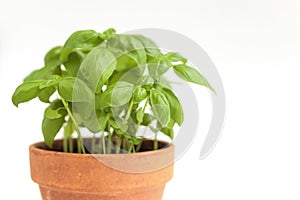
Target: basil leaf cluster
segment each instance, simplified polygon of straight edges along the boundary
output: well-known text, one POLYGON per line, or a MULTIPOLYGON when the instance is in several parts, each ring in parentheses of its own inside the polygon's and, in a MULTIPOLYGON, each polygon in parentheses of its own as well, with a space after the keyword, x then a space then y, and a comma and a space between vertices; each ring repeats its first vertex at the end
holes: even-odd
POLYGON ((45 55, 43 67, 34 71, 26 76, 22 84, 17 87, 12 97, 12 101, 15 106, 36 98, 48 105, 45 110, 42 125, 43 136, 46 144, 51 147, 55 138, 60 130, 64 130, 64 151, 73 152, 73 144, 72 137, 76 131, 78 139, 77 153, 86 153, 83 145, 80 127, 85 127, 95 134, 101 133, 101 148, 93 145, 92 153, 119 153, 123 151, 130 152, 138 152, 145 137, 136 135, 141 126, 148 127, 155 133, 154 149, 158 149, 157 140, 157 134, 162 133, 173 139, 175 125, 182 125, 184 118, 184 114, 181 103, 172 89, 171 84, 164 76, 167 71, 172 70, 182 80, 207 87, 214 92, 212 87, 203 75, 194 68, 188 65, 188 61, 178 53, 173 52, 163 53, 151 39, 141 35, 134 35, 118 34, 111 28, 101 33, 91 30, 81 30, 74 33, 68 38, 63 46, 57 46, 53 48, 45 55))

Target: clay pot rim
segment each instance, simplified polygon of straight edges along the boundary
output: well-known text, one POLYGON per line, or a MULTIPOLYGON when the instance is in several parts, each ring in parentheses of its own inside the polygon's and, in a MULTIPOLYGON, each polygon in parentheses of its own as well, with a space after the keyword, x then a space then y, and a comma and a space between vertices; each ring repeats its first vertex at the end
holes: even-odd
MULTIPOLYGON (((92 156, 95 157, 117 157, 124 156, 128 157, 132 156, 132 157, 152 155, 160 154, 167 151, 170 151, 170 149, 174 149, 175 147, 173 143, 168 142, 160 140, 158 142, 165 144, 166 145, 162 148, 157 150, 153 150, 141 152, 133 153, 113 154, 84 154, 65 152, 56 151, 54 150, 44 149, 40 147, 37 146, 42 145, 46 145, 45 142, 42 141, 31 144, 29 147, 30 150, 33 150, 37 152, 43 152, 43 154, 55 155, 64 156, 69 156, 80 157, 84 158, 85 157, 87 158, 92 156)), ((56 139, 58 140, 54 140, 54 142, 58 142, 63 140, 61 139, 56 139)))

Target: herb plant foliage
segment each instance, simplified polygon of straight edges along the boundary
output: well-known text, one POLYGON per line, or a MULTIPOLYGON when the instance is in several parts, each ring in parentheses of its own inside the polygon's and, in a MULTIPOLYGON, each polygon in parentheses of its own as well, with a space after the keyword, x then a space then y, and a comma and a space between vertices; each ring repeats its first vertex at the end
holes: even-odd
POLYGON ((169 82, 163 76, 169 69, 173 70, 178 77, 186 81, 204 86, 214 91, 208 82, 195 68, 188 66, 187 60, 177 53, 162 53, 152 40, 141 35, 134 35, 116 34, 115 30, 111 28, 101 33, 91 30, 77 31, 68 38, 64 45, 52 48, 46 55, 44 59, 44 67, 34 71, 26 77, 21 85, 17 87, 12 97, 12 101, 15 106, 36 98, 49 105, 44 112, 44 117, 42 123, 42 130, 45 142, 50 148, 59 131, 63 128, 64 136, 64 152, 73 152, 73 134, 77 133, 77 153, 86 153, 80 127, 85 127, 95 134, 101 134, 100 138, 93 137, 92 144, 92 153, 109 153, 136 152, 140 151, 141 145, 145 138, 136 134, 140 126, 149 127, 155 135, 153 145, 154 150, 158 149, 157 133, 162 133, 173 139, 174 135, 173 129, 175 124, 182 125, 184 118, 182 107, 180 102, 172 90, 169 82))

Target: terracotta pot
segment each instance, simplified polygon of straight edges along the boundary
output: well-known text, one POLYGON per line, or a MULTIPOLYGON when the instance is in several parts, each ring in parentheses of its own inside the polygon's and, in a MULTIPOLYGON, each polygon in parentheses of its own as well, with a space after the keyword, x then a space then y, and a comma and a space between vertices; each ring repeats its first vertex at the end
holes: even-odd
MULTIPOLYGON (((87 154, 65 153, 48 149, 44 143, 40 142, 30 146, 30 156, 31 176, 33 180, 39 184, 43 200, 137 200, 161 200, 163 195, 165 184, 172 178, 173 174, 174 146, 163 142, 159 143, 162 148, 156 151, 148 151, 132 154, 87 154)), ((63 145, 61 139, 54 142, 54 149, 59 148, 63 145)))

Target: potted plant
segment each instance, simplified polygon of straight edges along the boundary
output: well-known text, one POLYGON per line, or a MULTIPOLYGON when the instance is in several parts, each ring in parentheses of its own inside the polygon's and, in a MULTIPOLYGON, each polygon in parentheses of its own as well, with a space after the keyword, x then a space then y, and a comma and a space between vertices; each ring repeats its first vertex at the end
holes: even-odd
POLYGON ((186 81, 202 85, 213 90, 205 78, 195 69, 187 65, 187 60, 177 53, 170 52, 162 53, 152 40, 141 35, 134 35, 116 34, 115 29, 109 29, 101 33, 91 30, 77 31, 70 36, 63 46, 54 47, 47 53, 44 59, 44 67, 34 71, 25 78, 23 83, 16 89, 12 97, 12 103, 16 106, 36 98, 49 105, 45 110, 42 124, 43 142, 36 143, 30 146, 30 162, 32 179, 39 184, 43 199, 51 200, 69 199, 67 200, 88 199, 118 200, 122 199, 133 200, 157 200, 162 198, 165 183, 172 178, 173 172, 174 147, 171 143, 158 140, 158 133, 164 134, 173 140, 174 134, 173 128, 175 124, 181 125, 183 121, 183 111, 180 102, 173 91, 169 81, 163 76, 169 69, 173 69, 176 75, 186 81), (154 137, 149 138, 138 133, 142 127, 151 128, 154 137), (87 129, 94 135, 85 139, 82 134, 83 127, 87 129), (63 140, 54 140, 62 128, 63 140))

